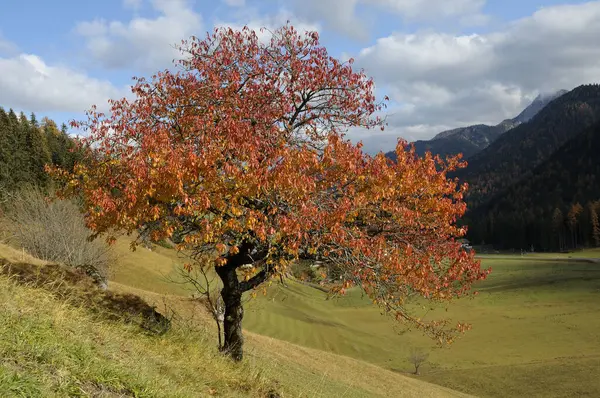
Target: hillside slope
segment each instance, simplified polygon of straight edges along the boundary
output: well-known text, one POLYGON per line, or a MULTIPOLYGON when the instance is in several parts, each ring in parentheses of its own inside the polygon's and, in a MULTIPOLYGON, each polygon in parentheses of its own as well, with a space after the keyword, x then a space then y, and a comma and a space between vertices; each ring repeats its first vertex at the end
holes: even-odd
MULTIPOLYGON (((586 204, 600 199, 600 123, 596 123, 567 142, 545 161, 530 172, 525 173, 521 180, 497 195, 489 202, 473 210, 470 215, 472 221, 469 236, 475 242, 483 241, 490 242, 506 247, 528 248, 530 245, 547 250, 558 250, 558 232, 553 220, 553 214, 556 209, 567 215, 570 205, 575 203, 586 204)), ((582 231, 582 243, 592 235, 586 231, 582 231)), ((581 224, 585 223, 589 215, 583 217, 581 224)))
POLYGON ((557 149, 586 128, 600 120, 600 85, 582 85, 553 101, 528 122, 506 132, 491 145, 469 159, 468 167, 455 173, 461 180, 469 183, 468 203, 471 209, 489 200, 497 194, 523 178, 533 169, 549 158, 557 149))
MULTIPOLYGON (((9 263, 0 257, 0 357, 0 397, 63 397, 68 396, 91 397, 197 397, 213 395, 236 397, 265 396, 278 386, 247 364, 234 365, 217 354, 201 329, 195 330, 174 326, 167 334, 160 336, 144 333, 137 324, 108 319, 98 312, 90 312, 74 288, 66 297, 63 290, 55 290, 55 286, 69 284, 69 280, 58 280, 36 287, 17 283, 19 277, 6 275, 6 268, 27 270, 27 263, 9 263)), ((0 254, 4 257, 15 257, 19 254, 5 254, 11 250, 1 245, 0 254)), ((93 292, 82 289, 81 294, 93 292)))
MULTIPOLYGON (((477 285, 479 296, 472 300, 458 300, 448 307, 441 305, 432 312, 429 305, 423 309, 423 316, 465 321, 474 327, 451 346, 441 349, 419 331, 408 331, 381 313, 359 290, 352 289, 341 299, 326 300, 324 292, 289 279, 286 287, 275 281, 267 293, 247 302, 244 322, 248 361, 263 369, 266 375, 280 381, 281 390, 293 396, 404 396, 412 392, 405 375, 412 370, 407 357, 412 347, 422 347, 431 353, 416 382, 426 381, 478 396, 502 397, 509 396, 600 396, 600 387, 595 372, 600 364, 600 343, 595 337, 600 327, 598 292, 600 288, 600 268, 597 263, 569 262, 566 256, 552 260, 543 256, 532 262, 529 256, 512 256, 508 261, 491 257, 483 260, 483 267, 493 267, 491 277, 477 285), (365 360, 372 366, 363 366, 365 360)), ((120 286, 113 282, 112 289, 120 288, 142 295, 162 308, 164 295, 154 293, 150 278, 135 279, 131 275, 142 275, 150 270, 155 274, 169 274, 180 260, 172 250, 161 248, 129 252, 126 242, 118 242, 123 265, 115 269, 114 279, 122 282, 120 286), (133 289, 126 284, 144 285, 145 289, 133 289)), ((180 295, 180 287, 171 284, 171 293, 168 297, 179 310, 198 314, 191 302, 180 295)), ((419 383, 419 397, 428 391, 441 397, 456 393, 419 383)), ((154 279, 161 291, 170 287, 158 279, 154 279)))
MULTIPOLYGON (((141 248, 131 253, 124 238, 117 243, 119 257, 110 286, 112 291, 139 295, 159 309, 174 309, 185 322, 174 321, 174 331, 161 336, 148 336, 133 325, 102 321, 79 305, 80 317, 73 316, 67 303, 54 297, 44 302, 36 296, 41 290, 28 288, 20 295, 3 284, 5 278, 0 276, 0 301, 10 308, 19 308, 33 322, 61 323, 70 318, 84 326, 51 327, 54 338, 35 344, 55 347, 59 351, 76 339, 108 368, 99 376, 99 368, 87 363, 85 355, 65 372, 62 357, 75 355, 71 348, 51 363, 37 363, 34 347, 23 345, 13 356, 30 359, 5 377, 8 384, 24 386, 26 376, 37 386, 41 396, 65 396, 56 392, 56 383, 71 384, 94 380, 119 392, 135 387, 142 391, 137 396, 206 396, 212 391, 218 396, 260 396, 274 387, 283 397, 404 397, 443 397, 462 396, 451 388, 480 396, 599 396, 600 388, 596 375, 600 360, 600 345, 595 337, 600 326, 598 292, 600 288, 600 269, 597 263, 571 262, 567 259, 528 258, 517 256, 507 259, 486 258, 483 265, 494 267, 490 278, 477 287, 481 294, 474 300, 459 300, 447 308, 438 308, 430 315, 471 322, 474 328, 448 348, 434 348, 431 340, 417 331, 400 331, 355 289, 339 300, 326 300, 322 291, 290 280, 286 288, 275 282, 267 294, 247 303, 245 321, 246 359, 240 367, 233 366, 216 354, 214 328, 180 285, 168 284, 161 276, 170 274, 181 261, 174 251, 155 246, 152 251, 141 248), (411 368, 406 358, 411 346, 429 349, 431 355, 418 378, 406 377, 411 368), (145 377, 132 382, 129 373, 119 373, 140 366, 145 377), (58 320, 43 317, 55 307, 61 309, 58 320), (160 392, 168 384, 180 395, 160 392), (78 367, 88 369, 85 376, 78 367)), ((11 342, 15 321, 24 317, 18 313, 4 323, 6 341, 11 342)), ((11 253, 13 260, 22 261, 23 252, 11 253)), ((109 391, 103 386, 105 396, 128 396, 109 391)), ((18 393, 0 390, 0 396, 14 396, 18 393)))
MULTIPOLYGON (((396 373, 358 360, 300 346, 247 332, 247 360, 240 364, 234 364, 217 353, 211 324, 202 324, 201 319, 174 321, 171 331, 161 336, 149 335, 135 325, 106 320, 78 305, 78 297, 60 297, 52 293, 52 288, 34 288, 20 285, 4 275, 0 275, 0 352, 4 360, 0 364, 0 397, 29 396, 60 397, 69 395, 115 397, 202 397, 211 395, 230 397, 269 397, 274 390, 282 397, 328 397, 342 395, 348 397, 468 397, 464 394, 396 373)), ((20 252, 0 244, 0 256, 4 264, 30 258, 20 252)), ((193 310, 189 298, 174 294, 167 297, 170 308, 177 310, 193 310)), ((163 294, 146 291, 144 298, 160 307, 166 302, 163 294)), ((142 291, 116 282, 114 288, 120 291, 137 293, 142 291)), ((156 256, 162 260, 171 257, 164 253, 156 256)), ((143 257, 152 257, 155 253, 147 251, 143 257)), ((37 267, 49 266, 37 260, 37 267)))

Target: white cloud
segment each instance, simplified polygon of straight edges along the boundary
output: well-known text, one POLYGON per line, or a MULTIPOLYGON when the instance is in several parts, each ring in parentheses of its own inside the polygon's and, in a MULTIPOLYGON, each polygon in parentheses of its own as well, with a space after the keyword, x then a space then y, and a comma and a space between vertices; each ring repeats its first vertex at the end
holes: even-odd
POLYGON ((342 33, 350 37, 362 39, 368 37, 368 30, 365 23, 360 17, 356 15, 355 9, 360 0, 298 0, 293 3, 295 14, 306 20, 313 21, 324 21, 327 27, 342 33))
POLYGON ((114 69, 125 68, 136 68, 145 72, 149 72, 170 67, 174 58, 178 58, 181 54, 173 46, 192 35, 202 35, 203 27, 201 15, 195 12, 186 0, 152 0, 152 7, 161 14, 154 19, 136 17, 125 23, 118 21, 108 21, 100 19, 78 23, 74 31, 85 38, 88 50, 93 59, 106 68, 114 69))
POLYGON ((406 18, 416 20, 431 20, 437 18, 443 18, 477 14, 485 4, 485 0, 360 0, 367 5, 377 5, 382 6, 406 18))
MULTIPOLYGON (((310 23, 298 18, 285 10, 280 10, 278 13, 264 16, 252 15, 243 22, 231 21, 217 21, 215 24, 216 27, 230 27, 233 29, 241 29, 244 25, 255 31, 260 41, 261 40, 269 40, 271 36, 269 30, 272 31, 284 25, 289 21, 296 31, 302 34, 306 31, 320 31, 320 26, 316 23, 310 23), (261 28, 265 28, 268 29, 261 32, 261 28)), ((246 11, 251 12, 251 10, 246 11)))
POLYGON ((479 26, 485 24, 489 18, 481 12, 486 0, 296 0, 292 3, 296 14, 308 20, 324 20, 327 26, 344 34, 354 38, 364 39, 368 37, 369 25, 377 24, 377 17, 371 14, 367 16, 364 11, 376 11, 395 15, 402 20, 412 22, 434 22, 449 19, 457 19, 462 26, 479 26), (356 9, 360 8, 360 12, 356 9))
MULTIPOLYGON (((357 66, 365 68, 367 74, 373 76, 379 86, 400 108, 390 110, 388 131, 411 140, 431 138, 441 127, 450 128, 479 123, 497 123, 506 118, 515 116, 540 92, 551 92, 562 88, 571 89, 581 84, 600 82, 600 8, 600 1, 582 4, 550 7, 539 10, 531 16, 513 22, 499 32, 456 36, 428 31, 423 31, 411 34, 395 33, 377 40, 375 44, 362 50, 357 57, 357 66)), ((388 143, 379 145, 382 139, 374 134, 368 147, 389 151, 388 143)))
POLYGON ((480 13, 475 13, 469 14, 461 17, 459 21, 461 26, 466 27, 479 27, 487 25, 491 19, 491 16, 486 14, 480 13))
POLYGON ((36 112, 83 112, 95 103, 100 110, 105 110, 109 107, 106 101, 110 98, 120 98, 124 96, 126 90, 116 88, 110 82, 92 78, 82 73, 63 66, 51 66, 47 64, 38 56, 29 54, 22 54, 12 58, 0 58, 0 103, 10 107, 36 112))

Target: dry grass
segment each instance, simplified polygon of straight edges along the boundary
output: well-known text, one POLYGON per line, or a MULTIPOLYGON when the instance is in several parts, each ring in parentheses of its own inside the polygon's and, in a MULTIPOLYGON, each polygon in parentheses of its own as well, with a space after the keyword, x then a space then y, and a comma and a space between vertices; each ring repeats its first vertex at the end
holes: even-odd
MULTIPOLYGON (((217 352, 214 328, 205 326, 210 318, 194 300, 177 294, 162 294, 113 282, 110 292, 95 288, 85 276, 45 262, 27 263, 19 251, 0 245, 0 257, 4 257, 4 274, 0 276, 0 358, 0 396, 54 397, 71 396, 115 397, 201 397, 205 396, 246 397, 269 397, 274 390, 282 397, 389 397, 442 397, 465 396, 450 390, 400 375, 354 359, 307 348, 247 332, 247 356, 242 364, 234 364, 217 352), (123 322, 123 317, 114 317, 113 301, 106 298, 117 298, 141 308, 173 309, 179 316, 174 319, 171 330, 162 335, 148 334, 134 322, 123 322)), ((163 259, 164 255, 151 252, 140 252, 145 256, 152 253, 163 259)))
POLYGON ((317 397, 450 397, 468 397, 469 395, 436 385, 427 383, 417 379, 410 378, 398 373, 352 358, 297 345, 280 340, 248 332, 245 332, 247 337, 247 344, 248 356, 258 364, 270 364, 272 374, 277 377, 285 388, 292 392, 294 396, 317 397))
MULTIPOLYGON (((160 336, 143 333, 137 325, 100 314, 99 306, 94 312, 85 306, 86 298, 81 298, 81 289, 72 289, 69 297, 63 297, 66 290, 55 291, 48 283, 41 286, 30 280, 23 286, 22 272, 0 276, 0 392, 0 396, 55 397, 73 396, 142 397, 251 396, 268 396, 276 385, 247 364, 235 365, 217 353, 208 334, 201 328, 190 328, 188 324, 175 324, 168 333, 160 336)), ((64 279, 63 285, 71 284, 72 280, 64 279)), ((23 264, 12 264, 13 270, 23 264)))
POLYGON ((19 262, 24 262, 35 265, 43 265, 48 264, 48 262, 37 258, 33 256, 28 253, 23 249, 19 250, 12 247, 3 243, 0 243, 0 257, 10 262, 16 263, 19 262))

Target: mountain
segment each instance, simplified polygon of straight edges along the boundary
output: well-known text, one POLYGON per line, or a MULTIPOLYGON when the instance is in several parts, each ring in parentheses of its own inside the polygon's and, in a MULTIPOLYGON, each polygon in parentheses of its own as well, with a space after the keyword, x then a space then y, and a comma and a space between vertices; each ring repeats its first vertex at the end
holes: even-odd
POLYGON ((560 147, 588 127, 600 121, 600 84, 580 86, 556 99, 546 106, 531 121, 519 125, 503 134, 492 144, 470 158, 468 167, 453 174, 469 184, 469 193, 467 200, 471 209, 486 202, 518 181, 527 177, 533 169, 544 162, 560 147))
MULTIPOLYGON (((540 95, 526 108, 517 116, 512 119, 506 119, 497 125, 492 126, 481 124, 444 131, 438 134, 430 140, 419 140, 414 142, 416 153, 422 156, 428 151, 435 155, 438 154, 443 158, 447 156, 462 153, 464 158, 468 158, 480 151, 488 146, 504 133, 520 124, 527 122, 549 103, 567 92, 566 90, 561 90, 554 93, 546 95, 540 95)), ((395 161, 395 153, 392 150, 385 155, 395 161)))
POLYGON ((499 137, 499 136, 517 125, 512 120, 508 119, 495 126, 491 126, 482 124, 459 128, 442 132, 435 136, 432 140, 426 141, 419 140, 414 143, 416 151, 420 156, 424 155, 428 150, 434 154, 438 154, 442 157, 462 153, 464 158, 468 158, 489 145, 499 137))
POLYGON ((543 94, 538 95, 530 105, 526 108, 516 117, 511 120, 518 124, 527 122, 531 119, 548 104, 555 99, 569 92, 567 90, 560 90, 551 94, 541 95, 543 94))
POLYGON ((600 243, 594 241, 594 218, 597 224, 600 201, 600 122, 597 122, 570 139, 548 158, 528 173, 525 178, 514 184, 485 204, 470 212, 469 237, 474 242, 490 242, 506 248, 528 248, 533 245, 539 249, 552 250, 562 250, 583 244, 588 245, 600 243), (578 210, 577 204, 583 205, 578 210))

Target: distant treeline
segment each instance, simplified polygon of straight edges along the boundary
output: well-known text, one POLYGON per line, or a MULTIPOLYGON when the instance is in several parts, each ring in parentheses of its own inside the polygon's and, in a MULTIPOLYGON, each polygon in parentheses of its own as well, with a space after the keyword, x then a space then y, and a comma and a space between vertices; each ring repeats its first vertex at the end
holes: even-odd
POLYGON ((73 151, 75 144, 72 138, 67 133, 67 127, 64 123, 59 129, 54 121, 45 117, 39 122, 33 112, 29 118, 21 112, 19 116, 11 109, 7 111, 0 106, 0 191, 12 191, 27 185, 47 186, 50 181, 44 169, 45 164, 50 164, 71 170, 78 157, 77 152, 73 151))
POLYGON ((570 206, 557 206, 551 212, 549 208, 532 209, 521 212, 511 212, 496 214, 491 212, 478 220, 470 222, 470 228, 469 237, 474 244, 483 244, 490 243, 495 247, 501 249, 517 249, 543 251, 566 251, 588 247, 600 247, 600 226, 599 222, 600 206, 600 200, 582 203, 578 202, 570 206))

